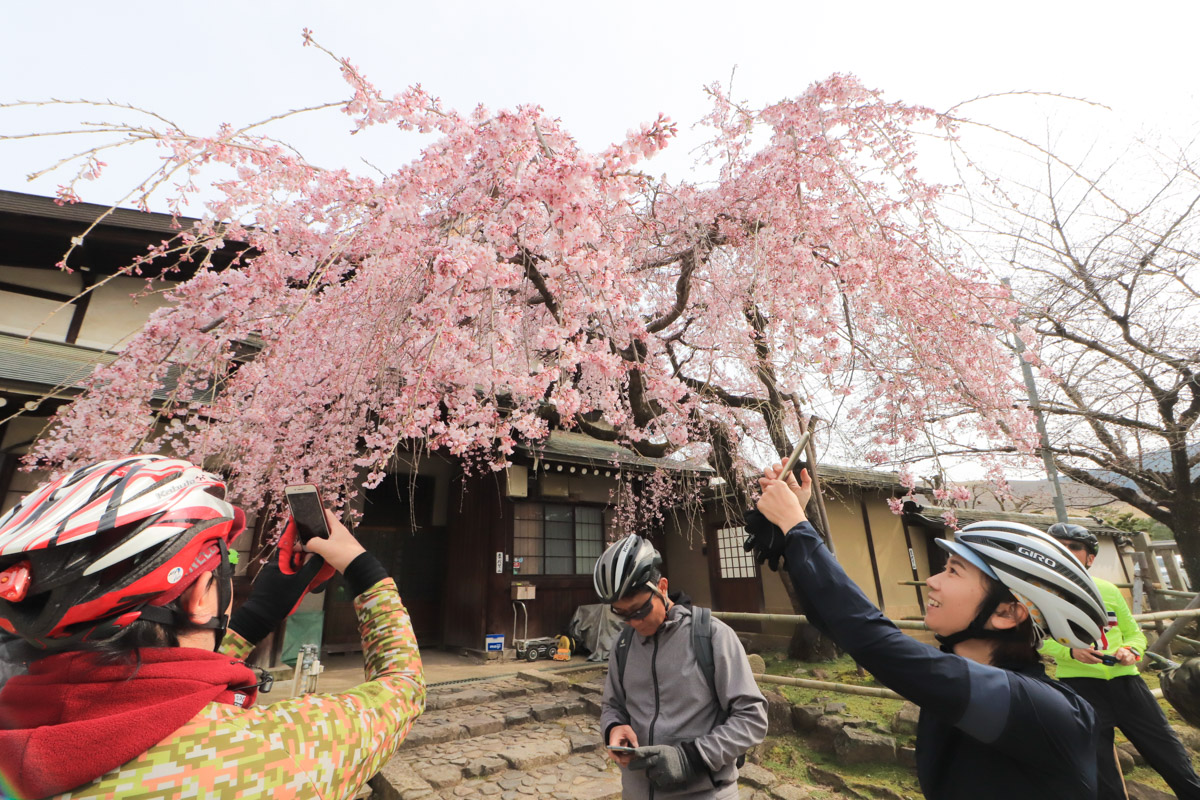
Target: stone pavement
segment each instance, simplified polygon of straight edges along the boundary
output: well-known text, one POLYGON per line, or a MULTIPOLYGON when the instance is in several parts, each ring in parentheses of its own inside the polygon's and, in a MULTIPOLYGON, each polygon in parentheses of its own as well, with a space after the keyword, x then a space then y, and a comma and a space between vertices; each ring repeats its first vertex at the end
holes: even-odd
MULTIPOLYGON (((431 687, 444 682, 510 677, 522 671, 559 671, 565 668, 585 667, 589 665, 584 656, 576 655, 567 664, 550 660, 540 660, 531 663, 514 659, 482 661, 474 658, 431 648, 421 652, 426 680, 431 687)), ((324 672, 318 677, 317 692, 338 692, 347 690, 361 683, 364 678, 362 653, 326 654, 321 659, 324 672)), ((282 668, 276 678, 289 690, 291 673, 282 668)))
MULTIPOLYGON (((464 684, 431 686, 425 711, 396 755, 370 783, 375 800, 444 800, 475 797, 515 800, 550 798, 557 800, 606 800, 620 798, 620 772, 600 746, 599 701, 604 673, 603 667, 568 674, 524 670, 515 675, 464 684)), ((740 782, 740 800, 802 800, 811 796, 839 797, 822 786, 821 794, 812 795, 813 787, 790 785, 762 767, 747 763, 740 782)))

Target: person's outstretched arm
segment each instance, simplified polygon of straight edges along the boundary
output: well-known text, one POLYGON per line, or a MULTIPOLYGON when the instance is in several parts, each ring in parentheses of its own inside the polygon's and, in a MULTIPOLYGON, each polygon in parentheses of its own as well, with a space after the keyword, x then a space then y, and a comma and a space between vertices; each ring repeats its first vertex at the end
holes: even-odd
POLYGON ((940 651, 903 634, 851 581, 804 515, 802 503, 811 489, 807 474, 802 473, 802 486, 789 475, 790 483, 775 479, 777 468, 770 468, 762 483, 764 491, 758 508, 776 524, 792 524, 785 538, 784 555, 788 572, 809 618, 885 686, 983 743, 993 744, 1017 757, 1048 768, 1055 758, 1069 757, 1056 737, 1061 732, 1084 734, 1092 718, 1090 708, 1083 708, 1049 686, 1035 681, 1016 682, 1011 672, 940 651))
MULTIPOLYGON (((393 755, 424 708, 426 692, 421 660, 412 626, 393 581, 376 557, 366 552, 340 522, 327 512, 331 535, 328 540, 311 540, 306 549, 319 555, 342 574, 352 593, 363 646, 366 682, 341 694, 313 694, 221 715, 219 736, 230 741, 220 748, 224 764, 236 764, 240 774, 262 774, 268 785, 293 788, 303 794, 331 798, 352 798, 393 755), (234 737, 226 732, 228 727, 240 732, 234 737)), ((225 643, 238 636, 235 614, 234 630, 225 643)))

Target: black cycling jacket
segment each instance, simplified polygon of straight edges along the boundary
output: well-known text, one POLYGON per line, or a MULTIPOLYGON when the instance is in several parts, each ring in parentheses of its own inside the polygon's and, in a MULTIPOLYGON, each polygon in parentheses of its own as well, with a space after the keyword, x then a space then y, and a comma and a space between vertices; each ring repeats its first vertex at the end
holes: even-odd
POLYGON ((922 792, 932 800, 960 798, 1018 800, 1041 798, 1092 800, 1096 795, 1095 722, 1093 708, 1070 689, 1046 677, 1041 666, 1007 669, 981 664, 937 649, 905 635, 875 607, 845 573, 807 521, 789 531, 785 548, 786 566, 796 590, 801 594, 808 619, 882 683, 922 708, 917 735, 917 769, 922 792))

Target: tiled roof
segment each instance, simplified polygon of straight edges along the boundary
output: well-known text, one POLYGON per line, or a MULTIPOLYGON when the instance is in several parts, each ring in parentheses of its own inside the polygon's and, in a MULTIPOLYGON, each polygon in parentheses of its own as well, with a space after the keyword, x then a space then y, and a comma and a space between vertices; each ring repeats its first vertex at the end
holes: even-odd
POLYGON ((0 334, 0 384, 23 383, 51 388, 76 389, 91 375, 97 365, 110 363, 117 357, 116 353, 100 351, 68 344, 31 340, 7 334, 0 334))
MULTIPOLYGON (((58 391, 67 394, 76 394, 97 366, 110 364, 119 354, 62 343, 28 340, 22 337, 0 333, 0 389, 6 388, 21 391, 58 391)), ((157 400, 164 400, 173 392, 181 370, 180 366, 172 365, 162 386, 155 390, 153 397, 157 400)), ((212 391, 197 399, 206 402, 212 399, 212 391)))
POLYGON ((516 449, 532 457, 568 463, 577 463, 592 466, 624 466, 650 470, 659 468, 677 471, 712 473, 712 468, 702 461, 647 457, 639 455, 629 448, 614 442, 607 442, 579 432, 552 431, 544 442, 519 444, 516 449))
MULTIPOLYGON (((83 202, 58 205, 53 198, 10 191, 0 190, 0 213, 5 212, 35 217, 91 223, 110 210, 108 206, 83 202)), ((179 217, 177 222, 168 214, 138 211, 130 209, 116 208, 104 219, 101 225, 165 233, 173 236, 183 229, 190 228, 197 220, 187 217, 179 217)))

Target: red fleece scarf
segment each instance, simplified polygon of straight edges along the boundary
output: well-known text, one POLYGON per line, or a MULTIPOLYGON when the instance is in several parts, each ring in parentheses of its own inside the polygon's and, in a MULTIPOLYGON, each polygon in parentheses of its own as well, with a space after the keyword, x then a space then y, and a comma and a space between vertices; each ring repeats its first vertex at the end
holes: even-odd
POLYGON ((133 759, 176 732, 212 701, 247 707, 253 704, 257 694, 255 673, 243 663, 222 654, 191 648, 142 648, 140 665, 101 665, 95 653, 75 652, 52 655, 31 664, 29 674, 11 678, 0 692, 0 784, 17 792, 17 796, 41 798, 78 787, 133 759))

